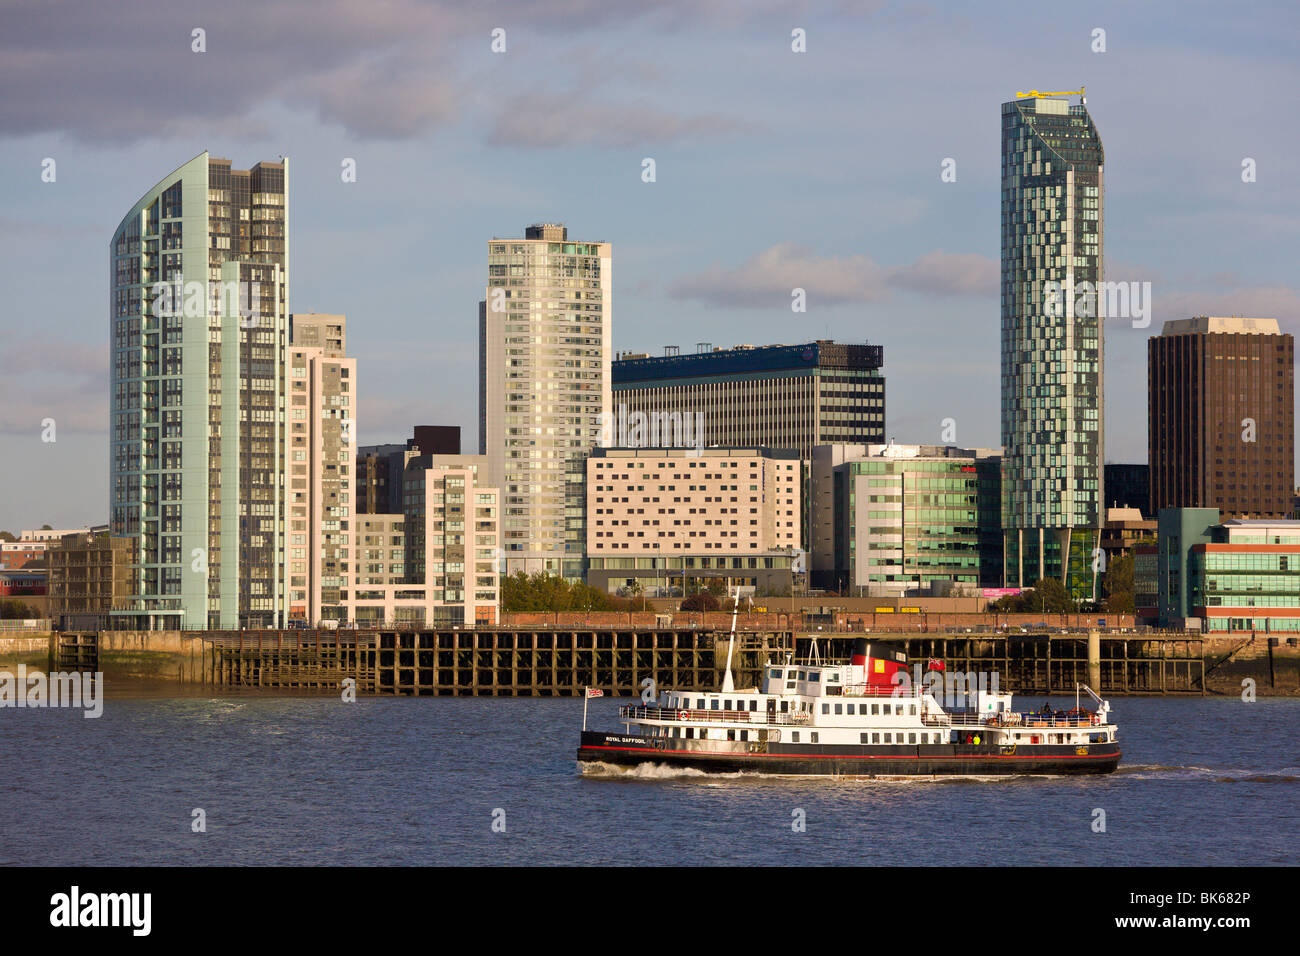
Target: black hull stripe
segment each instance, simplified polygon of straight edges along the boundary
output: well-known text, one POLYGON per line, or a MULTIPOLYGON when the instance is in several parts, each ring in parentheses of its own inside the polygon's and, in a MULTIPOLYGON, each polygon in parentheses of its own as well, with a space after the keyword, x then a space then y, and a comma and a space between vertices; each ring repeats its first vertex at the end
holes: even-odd
POLYGON ((981 754, 919 755, 892 754, 872 755, 846 755, 779 753, 739 753, 675 750, 652 748, 616 747, 601 745, 582 745, 579 749, 579 758, 583 752, 594 751, 646 754, 675 755, 701 760, 724 759, 850 760, 918 760, 935 761, 972 759, 979 760, 1027 760, 1050 761, 1064 759, 1118 759, 1121 755, 1118 751, 1083 754, 1008 755, 991 753, 981 754))

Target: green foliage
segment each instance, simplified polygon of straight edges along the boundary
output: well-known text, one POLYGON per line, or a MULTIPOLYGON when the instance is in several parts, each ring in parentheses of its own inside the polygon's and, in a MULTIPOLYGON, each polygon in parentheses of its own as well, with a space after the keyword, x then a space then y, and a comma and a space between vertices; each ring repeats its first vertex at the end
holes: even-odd
POLYGON ((13 542, 17 540, 17 538, 13 533, 4 530, 0 530, 0 541, 13 542))
POLYGON ((1126 554, 1111 562, 1108 566, 1103 581, 1107 610, 1114 613, 1133 613, 1135 609, 1134 596, 1134 560, 1132 554, 1126 554))
POLYGON ((714 594, 706 590, 690 596, 683 600, 680 607, 682 611, 700 612, 715 611, 720 609, 721 603, 714 594))
POLYGON ((502 579, 501 599, 502 609, 505 613, 537 611, 544 612, 620 611, 629 609, 630 602, 608 594, 579 581, 568 581, 558 576, 538 572, 529 576, 522 571, 502 579))
POLYGON ((15 619, 35 619, 41 617, 36 609, 16 599, 0 599, 0 619, 10 620, 15 619))
POLYGON ((1077 605, 1067 588, 1059 581, 1055 579, 1044 578, 1039 580, 1033 588, 1022 592, 1018 595, 1008 595, 989 604, 988 610, 1004 613, 1074 613, 1077 609, 1077 605))

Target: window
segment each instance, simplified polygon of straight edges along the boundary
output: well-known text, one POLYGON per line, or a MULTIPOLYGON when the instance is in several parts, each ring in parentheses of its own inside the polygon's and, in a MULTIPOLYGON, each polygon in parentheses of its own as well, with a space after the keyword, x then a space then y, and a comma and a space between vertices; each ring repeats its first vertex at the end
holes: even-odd
POLYGON ((860 733, 860 743, 865 744, 869 743, 869 733, 860 733))

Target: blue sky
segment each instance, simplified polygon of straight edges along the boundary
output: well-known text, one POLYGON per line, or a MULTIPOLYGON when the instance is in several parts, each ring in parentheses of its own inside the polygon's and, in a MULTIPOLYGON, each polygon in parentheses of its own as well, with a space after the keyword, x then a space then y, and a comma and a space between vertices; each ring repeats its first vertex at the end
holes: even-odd
POLYGON ((817 336, 884 345, 888 434, 900 441, 938 442, 942 419, 955 418, 959 445, 998 446, 999 105, 1020 90, 1086 90, 1106 151, 1105 278, 1152 282, 1153 321, 1147 330, 1118 319, 1106 327, 1106 460, 1146 461, 1145 339, 1165 320, 1199 314, 1275 317, 1293 334, 1300 322, 1300 134, 1296 121, 1298 7, 1292 3, 940 4, 549 0, 465 4, 269 0, 253 5, 154 0, 0 5, 0 272, 6 289, 0 331, 0 529, 93 524, 107 519, 108 239, 124 212, 160 178, 204 149, 244 167, 282 154, 290 158, 291 310, 345 312, 359 371, 358 439, 365 444, 402 439, 414 424, 461 424, 467 451, 477 445, 476 315, 486 277, 486 242, 540 220, 566 221, 573 237, 614 243, 614 348, 659 353, 664 345, 800 342, 817 336), (807 289, 808 314, 790 313, 791 287, 807 289), (806 30, 807 53, 791 52, 792 29, 806 30), (56 419, 57 441, 41 442, 42 419, 56 419), (506 53, 491 52, 491 30, 505 29, 506 53), (341 182, 343 159, 356 159, 357 182, 341 182), (657 182, 641 182, 643 158, 655 159, 657 182), (193 28, 206 30, 206 53, 191 51, 193 28), (56 182, 40 181, 44 158, 57 161, 56 182), (956 160, 956 182, 940 181, 943 159, 956 160), (1241 182, 1244 158, 1256 160, 1256 182, 1241 182), (1096 28, 1105 31, 1106 52, 1092 52, 1096 28))

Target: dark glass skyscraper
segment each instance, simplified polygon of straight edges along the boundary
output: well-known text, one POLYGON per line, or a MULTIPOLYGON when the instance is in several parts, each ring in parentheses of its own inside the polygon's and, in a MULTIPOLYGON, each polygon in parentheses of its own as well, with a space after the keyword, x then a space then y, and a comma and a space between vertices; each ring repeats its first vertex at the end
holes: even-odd
POLYGON ((1078 104, 1043 96, 1031 96, 1002 104, 1001 289, 1001 363, 1002 513, 1005 579, 1008 586, 1029 586, 1042 577, 1054 577, 1081 591, 1091 588, 1092 556, 1102 522, 1103 380, 1102 248, 1103 148, 1082 98, 1078 104))

